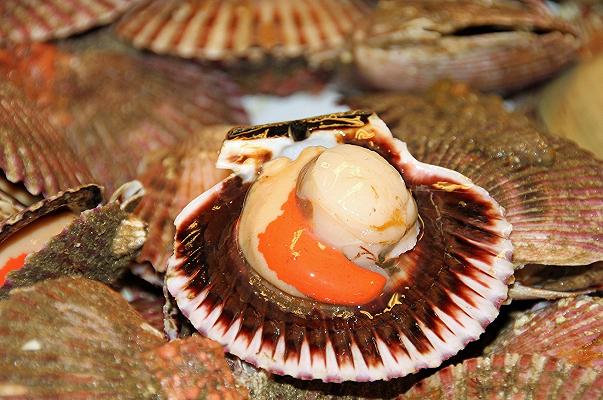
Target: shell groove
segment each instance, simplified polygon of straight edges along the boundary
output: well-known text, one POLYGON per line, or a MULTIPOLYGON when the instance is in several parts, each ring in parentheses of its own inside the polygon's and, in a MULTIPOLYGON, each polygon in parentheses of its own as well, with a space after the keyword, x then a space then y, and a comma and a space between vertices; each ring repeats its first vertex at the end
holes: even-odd
POLYGON ((367 107, 375 110, 392 129, 395 136, 406 141, 411 152, 421 161, 455 170, 465 175, 489 192, 506 210, 506 217, 513 226, 511 237, 514 247, 514 264, 586 265, 603 259, 603 237, 600 227, 603 222, 603 162, 570 141, 543 134, 524 116, 506 111, 500 98, 478 94, 461 84, 444 83, 436 86, 422 96, 397 93, 368 95, 349 99, 348 104, 357 107, 367 107))
POLYGON ((356 32, 353 53, 354 63, 362 77, 374 87, 386 90, 424 90, 441 79, 452 79, 465 82, 479 90, 512 90, 521 88, 550 76, 575 58, 581 42, 570 25, 546 12, 546 7, 540 7, 536 10, 522 2, 465 0, 461 1, 419 0, 406 1, 386 0, 378 3, 377 10, 364 26, 356 32))
POLYGON ((164 273, 167 266, 167 261, 173 250, 173 240, 175 231, 173 221, 182 208, 200 194, 227 176, 227 172, 216 168, 217 153, 224 138, 229 128, 225 126, 218 126, 203 129, 193 134, 185 141, 165 149, 160 150, 143 159, 144 171, 138 178, 145 187, 145 196, 134 213, 149 224, 149 237, 138 260, 151 262, 156 271, 164 273))
POLYGON ((353 112, 297 121, 233 130, 228 134, 233 150, 222 150, 221 157, 238 162, 244 167, 247 156, 238 145, 258 149, 253 139, 263 141, 302 140, 314 130, 333 129, 346 133, 344 141, 365 146, 378 152, 402 173, 414 196, 424 223, 422 238, 413 250, 400 256, 396 263, 396 282, 392 290, 383 294, 375 304, 362 308, 324 305, 284 294, 262 280, 241 257, 230 234, 242 207, 242 202, 249 185, 236 175, 226 179, 190 203, 176 219, 175 252, 169 263, 166 284, 182 312, 200 332, 225 345, 228 351, 251 363, 277 374, 307 379, 372 381, 407 375, 421 368, 437 366, 483 332, 485 326, 495 318, 507 292, 506 282, 512 274, 510 260, 511 246, 508 237, 511 228, 502 215, 502 209, 484 191, 459 174, 452 171, 419 163, 407 152, 405 144, 394 140, 382 122, 369 114, 353 112), (361 133, 371 123, 381 124, 377 134, 368 138, 361 133))
POLYGON ((10 299, 0 302, 0 342, 4 354, 0 361, 0 393, 11 398, 97 398, 126 399, 179 399, 204 398, 245 399, 247 394, 235 385, 219 345, 198 336, 166 343, 162 334, 147 324, 135 310, 117 293, 100 283, 81 278, 60 278, 39 283, 31 287, 12 291, 10 299))
POLYGON ((506 353, 486 357, 469 359, 460 364, 442 369, 432 376, 418 383, 405 394, 400 396, 397 400, 428 399, 481 399, 485 398, 498 400, 509 399, 573 399, 596 400, 603 396, 603 377, 599 371, 575 366, 558 359, 535 355, 522 355, 506 353))
POLYGON ((136 177, 138 166, 144 154, 176 143, 209 125, 224 123, 245 123, 247 118, 241 106, 238 86, 219 71, 209 71, 189 63, 155 57, 104 50, 92 50, 69 52, 50 45, 37 45, 25 51, 8 53, 11 57, 20 59, 13 71, 24 83, 33 97, 51 111, 52 123, 65 134, 70 145, 92 172, 97 181, 110 193, 120 185, 136 177), (40 80, 39 70, 45 72, 40 80))
POLYGON ((493 344, 489 346, 488 353, 512 352, 522 354, 536 354, 555 357, 582 367, 590 367, 603 368, 603 299, 596 297, 582 296, 577 298, 563 299, 542 308, 522 314, 515 321, 499 334, 493 344))
POLYGON ((203 0, 171 1, 155 0, 136 8, 124 18, 117 28, 118 33, 137 47, 149 49, 155 52, 173 54, 181 57, 208 60, 224 60, 236 58, 255 59, 270 55, 280 58, 291 58, 329 52, 337 53, 356 24, 370 8, 367 2, 360 0, 311 0, 248 0, 244 1, 222 0, 203 0))
MULTIPOLYGON (((8 76, 0 72, 0 168, 9 182, 16 183, 22 183, 27 191, 33 195, 39 195, 50 196, 67 189, 94 182, 91 172, 78 158, 68 145, 64 136, 50 123, 48 114, 40 107, 27 97, 23 88, 8 80, 8 76)), ((4 178, 0 175, 0 181, 4 178)))
POLYGON ((27 1, 13 0, 4 0, 0 5, 0 43, 12 42, 16 43, 45 41, 50 39, 63 38, 99 25, 108 24, 114 20, 140 0, 73 0, 68 2, 57 0, 31 0, 27 1))

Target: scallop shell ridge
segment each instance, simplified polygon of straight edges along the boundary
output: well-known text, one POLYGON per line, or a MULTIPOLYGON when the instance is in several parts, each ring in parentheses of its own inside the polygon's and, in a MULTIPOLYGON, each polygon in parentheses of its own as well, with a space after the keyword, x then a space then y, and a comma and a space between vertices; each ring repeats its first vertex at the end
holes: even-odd
MULTIPOLYGON (((243 262, 226 234, 236 219, 248 185, 239 176, 233 175, 193 200, 176 219, 175 252, 169 262, 166 284, 182 312, 200 332, 224 345, 228 351, 253 364, 277 374, 306 379, 371 381, 404 376, 424 367, 434 367, 463 348, 466 343, 477 338, 495 317, 507 294, 507 281, 512 274, 510 234, 511 227, 503 217, 503 210, 487 193, 456 172, 418 162, 408 152, 404 143, 394 140, 382 121, 368 113, 351 112, 310 119, 233 131, 229 135, 235 154, 248 144, 257 145, 258 132, 264 132, 259 140, 268 147, 284 140, 300 141, 317 129, 340 128, 346 132, 346 140, 368 147, 380 142, 382 147, 373 147, 401 171, 414 194, 424 222, 424 234, 416 248, 398 259, 401 270, 411 271, 406 277, 402 276, 379 309, 360 310, 337 306, 329 307, 280 293, 262 283, 243 262), (370 139, 354 139, 359 130, 371 126, 378 135, 370 139), (477 218, 465 218, 470 214, 475 211, 477 218), (480 236, 487 238, 481 244, 476 238, 480 236)), ((223 148, 221 157, 230 155, 223 148)))

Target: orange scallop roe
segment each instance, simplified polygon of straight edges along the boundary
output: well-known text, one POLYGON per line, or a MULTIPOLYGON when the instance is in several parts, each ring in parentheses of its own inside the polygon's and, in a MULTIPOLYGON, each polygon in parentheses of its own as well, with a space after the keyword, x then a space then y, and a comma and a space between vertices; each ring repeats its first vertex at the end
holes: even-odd
POLYGON ((350 261, 338 250, 323 244, 313 235, 309 224, 297 202, 295 190, 293 190, 281 208, 283 213, 268 225, 265 231, 258 235, 259 242, 258 249, 263 255, 271 270, 275 272, 278 278, 294 287, 306 296, 324 303, 343 305, 361 305, 369 302, 381 294, 387 279, 380 274, 363 268, 350 261))
POLYGON ((4 285, 7 277, 8 273, 14 270, 17 270, 21 268, 25 265, 25 259, 27 255, 25 252, 13 258, 9 258, 4 265, 0 267, 0 286, 4 285))

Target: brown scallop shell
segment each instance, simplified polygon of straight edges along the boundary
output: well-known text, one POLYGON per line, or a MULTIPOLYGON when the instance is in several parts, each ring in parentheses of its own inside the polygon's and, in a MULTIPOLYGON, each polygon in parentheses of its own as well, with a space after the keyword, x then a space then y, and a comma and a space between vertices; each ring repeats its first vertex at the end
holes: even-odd
POLYGON ((599 371, 570 364, 558 359, 536 355, 524 355, 505 353, 491 356, 469 359, 460 364, 448 367, 415 385, 406 394, 399 396, 397 400, 411 400, 415 399, 428 400, 453 399, 457 400, 482 399, 502 400, 521 399, 572 399, 595 400, 603 398, 603 377, 599 371))
POLYGON ((54 124, 65 133, 76 154, 88 165, 97 181, 110 192, 120 185, 136 177, 138 166, 144 155, 154 150, 177 143, 208 125, 223 123, 246 123, 246 116, 241 107, 238 87, 221 72, 206 70, 190 63, 113 51, 95 50, 72 52, 63 51, 51 45, 37 45, 13 51, 14 57, 19 59, 12 71, 27 85, 29 94, 50 111, 54 124))
POLYGON ((376 12, 365 24, 365 28, 357 30, 354 40, 353 61, 360 75, 373 87, 388 90, 415 90, 426 89, 440 79, 452 79, 466 82, 476 89, 506 91, 518 89, 547 78, 574 59, 580 46, 580 40, 570 25, 548 13, 543 12, 544 7, 532 8, 521 2, 468 0, 412 0, 408 1, 386 0, 379 2, 376 12))
MULTIPOLYGON (((80 275, 107 283, 114 283, 126 269, 139 252, 146 238, 146 227, 143 222, 132 215, 126 210, 127 202, 113 201, 106 205, 83 211, 62 232, 55 236, 39 251, 28 255, 22 268, 9 273, 6 284, 0 289, 0 297, 4 297, 15 287, 29 286, 38 281, 65 276, 80 275)), ((35 222, 35 219, 65 206, 72 206, 77 213, 82 204, 89 205, 100 200, 100 190, 92 185, 76 191, 70 191, 32 206, 4 222, 0 227, 3 239, 24 226, 35 222)))
POLYGON ((523 285, 546 290, 570 292, 581 291, 592 291, 603 290, 603 262, 597 262, 592 264, 583 266, 557 266, 554 268, 544 265, 527 265, 519 270, 515 270, 515 280, 523 285))
POLYGON ((454 171, 419 163, 407 152, 405 144, 394 139, 380 119, 366 112, 348 112, 295 121, 231 130, 219 156, 243 172, 251 165, 259 166, 272 157, 272 147, 303 140, 315 132, 328 130, 342 141, 364 146, 378 152, 404 175, 404 180, 413 193, 423 222, 423 233, 416 247, 396 260, 396 282, 375 301, 359 307, 333 306, 287 295, 260 278, 241 256, 232 229, 240 214, 244 197, 251 184, 235 174, 204 193, 188 205, 176 219, 175 249, 168 268, 166 284, 182 312, 200 332, 221 343, 234 355, 276 374, 329 381, 389 379, 409 374, 421 368, 434 367, 460 350, 468 341, 475 340, 498 314, 498 308, 506 297, 508 280, 512 274, 509 234, 511 228, 504 218, 500 207, 485 191, 454 171))
POLYGON ((173 240, 175 232, 173 221, 181 210, 193 199, 227 176, 228 172, 224 170, 218 170, 215 166, 220 146, 230 128, 226 126, 215 126, 202 129, 183 142, 158 151, 148 156, 144 161, 144 171, 138 178, 145 187, 145 196, 134 213, 149 224, 149 237, 138 259, 142 262, 149 260, 157 272, 165 272, 167 265, 167 261, 173 250, 173 240))
POLYGON ((510 352, 522 354, 535 354, 549 356, 565 360, 570 363, 584 367, 592 367, 603 369, 603 300, 599 297, 582 296, 577 298, 559 300, 545 307, 539 307, 534 310, 522 314, 518 317, 498 335, 487 351, 491 353, 497 353, 510 352))
POLYGON ((69 1, 53 0, 3 0, 0 4, 0 44, 9 42, 17 43, 47 41, 52 39, 63 38, 89 29, 93 27, 111 23, 140 0, 73 0, 69 1))
POLYGON ((168 0, 154 0, 140 6, 127 15, 119 24, 117 30, 120 35, 137 47, 187 58, 195 58, 205 60, 256 59, 268 55, 280 58, 312 57, 320 54, 320 58, 328 58, 324 53, 338 53, 346 41, 347 37, 357 24, 370 10, 369 2, 361 0, 249 0, 242 1, 228 0, 188 0, 184 1, 168 0))
MULTIPOLYGON (((50 196, 67 189, 95 182, 89 170, 78 158, 69 146, 64 136, 50 123, 48 113, 27 96, 23 88, 8 80, 8 76, 0 72, 0 171, 0 191, 3 191, 2 182, 5 178, 19 189, 18 185, 22 184, 28 193, 35 196, 41 195, 50 196)), ((30 205, 36 198, 25 198, 22 205, 30 205)))
POLYGON ((541 133, 530 120, 520 114, 507 112, 500 97, 476 94, 463 84, 442 83, 421 96, 396 93, 358 96, 347 101, 354 107, 366 107, 378 113, 391 128, 395 136, 406 141, 411 152, 421 161, 456 170, 487 190, 506 209, 506 217, 513 226, 511 237, 514 247, 514 264, 586 265, 603 259, 603 162, 570 141, 541 133))
POLYGON ((139 398, 188 399, 212 395, 218 398, 246 399, 245 392, 236 387, 218 345, 200 337, 165 344, 162 334, 149 325, 115 292, 98 282, 74 277, 45 281, 28 288, 13 291, 9 299, 0 302, 0 344, 4 355, 0 359, 0 393, 9 398, 96 398, 129 399, 139 398))

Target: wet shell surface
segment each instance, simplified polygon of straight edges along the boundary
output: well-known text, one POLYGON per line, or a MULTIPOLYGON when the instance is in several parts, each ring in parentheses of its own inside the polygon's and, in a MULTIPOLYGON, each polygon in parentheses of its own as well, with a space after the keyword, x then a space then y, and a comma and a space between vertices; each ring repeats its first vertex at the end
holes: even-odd
POLYGON ((136 177, 138 166, 144 154, 179 142, 208 125, 224 123, 246 123, 246 113, 241 109, 238 87, 221 72, 204 70, 195 65, 179 61, 106 50, 64 51, 52 45, 37 45, 27 48, 18 48, 8 51, 8 55, 18 60, 13 68, 13 75, 20 78, 32 97, 49 110, 53 125, 66 133, 67 140, 75 152, 92 171, 97 182, 111 192, 120 185, 136 177))
POLYGON ((45 41, 52 39, 63 38, 89 29, 93 27, 110 23, 140 0, 76 0, 67 2, 59 0, 33 0, 29 1, 13 0, 4 0, 0 5, 0 44, 10 42, 16 43, 45 41))
POLYGON ((145 195, 134 213, 149 224, 149 236, 138 259, 142 262, 149 260, 157 272, 164 272, 167 267, 167 261, 173 250, 173 240, 175 232, 173 221, 181 210, 192 200, 228 175, 228 171, 220 170, 215 167, 219 149, 230 127, 224 126, 216 126, 202 129, 183 142, 158 151, 143 159, 144 171, 138 178, 145 188, 145 195))
POLYGON ((461 1, 420 0, 404 1, 379 1, 375 14, 354 35, 353 61, 361 77, 374 87, 387 90, 416 90, 425 89, 441 79, 452 79, 466 82, 476 89, 507 91, 521 88, 550 76, 575 58, 581 42, 570 25, 546 12, 546 7, 534 8, 520 2, 467 0, 461 1))
POLYGON ((148 49, 158 53, 167 53, 182 57, 209 60, 249 59, 256 60, 268 55, 278 58, 314 57, 326 58, 325 52, 337 54, 356 25, 370 10, 369 1, 355 0, 314 1, 308 0, 248 0, 244 1, 224 0, 204 0, 170 1, 154 0, 136 8, 121 21, 117 29, 118 33, 136 47, 148 49))
POLYGON ((554 357, 582 367, 592 367, 603 369, 603 299, 596 297, 582 296, 577 298, 563 299, 543 307, 539 307, 516 318, 513 323, 503 330, 488 349, 488 353, 499 353, 510 352, 522 354, 535 354, 554 357))
POLYGON ((486 192, 458 173, 418 162, 408 152, 404 143, 394 140, 384 123, 371 113, 349 112, 284 123, 237 129, 230 132, 220 155, 223 164, 238 172, 215 186, 190 203, 176 219, 175 252, 169 263, 166 284, 182 312, 200 332, 224 345, 229 352, 253 364, 276 374, 328 381, 370 381, 404 376, 425 367, 435 367, 479 336, 498 313, 498 308, 506 297, 508 280, 512 274, 510 259, 512 248, 508 238, 511 227, 504 218, 502 209, 486 192), (336 305, 290 295, 277 289, 254 270, 242 255, 232 232, 239 217, 250 182, 264 162, 279 156, 284 145, 295 149, 308 144, 320 144, 323 139, 332 146, 338 142, 358 145, 375 151, 403 176, 413 195, 422 223, 420 238, 414 248, 392 261, 392 284, 375 299, 359 306, 336 305))
POLYGON ((543 134, 524 116, 506 111, 500 98, 478 94, 462 84, 443 83, 435 86, 423 96, 397 93, 360 96, 347 100, 354 107, 364 107, 376 111, 390 127, 395 136, 406 142, 411 152, 418 160, 458 171, 488 191, 506 210, 506 218, 513 226, 511 237, 514 247, 513 260, 515 264, 570 265, 587 265, 603 259, 603 239, 601 228, 603 221, 603 162, 568 140, 543 134))
POLYGON ((27 97, 23 88, 8 80, 8 75, 0 72, 0 192, 6 192, 25 206, 29 205, 40 199, 33 196, 50 196, 67 189, 95 182, 89 170, 69 147, 63 135, 50 123, 48 114, 32 100, 27 97))
POLYGON ((574 141, 584 148, 594 153, 599 159, 603 159, 603 112, 603 84, 600 78, 603 74, 603 54, 595 58, 584 62, 548 86, 542 94, 538 106, 539 115, 550 132, 554 134, 574 141))
POLYGON ((77 206, 82 202, 89 205, 100 198, 99 189, 93 186, 77 191, 70 191, 55 198, 46 200, 23 211, 14 218, 16 222, 11 219, 4 222, 1 232, 6 234, 2 241, 6 241, 20 229, 35 225, 36 219, 48 215, 52 212, 71 205, 74 212, 71 222, 57 234, 48 239, 40 250, 26 255, 22 267, 8 273, 4 286, 0 288, 0 297, 5 297, 9 291, 16 287, 28 286, 38 281, 65 276, 80 275, 107 283, 114 283, 128 267, 130 263, 138 254, 146 238, 146 227, 144 223, 124 209, 124 204, 118 201, 80 212, 77 206))
POLYGON ((523 285, 546 290, 570 292, 583 291, 595 291, 603 289, 603 262, 599 262, 584 266, 558 266, 554 268, 544 265, 528 265, 519 270, 515 271, 515 280, 523 285))
POLYGON ((447 367, 417 384, 405 394, 400 396, 397 400, 432 399, 500 399, 571 399, 597 400, 603 396, 603 376, 596 370, 573 365, 558 359, 537 355, 522 355, 505 353, 491 356, 469 359, 458 365, 447 367))
POLYGON ((82 278, 60 278, 13 291, 9 299, 0 302, 0 342, 4 354, 0 361, 0 393, 10 398, 95 398, 129 399, 138 398, 177 399, 200 398, 204 395, 213 395, 219 398, 245 398, 245 392, 235 387, 231 373, 228 369, 219 345, 198 336, 165 344, 162 334, 153 328, 118 294, 100 283, 82 278), (192 393, 196 397, 186 397, 192 393))

